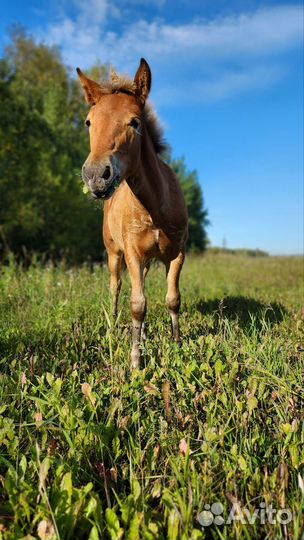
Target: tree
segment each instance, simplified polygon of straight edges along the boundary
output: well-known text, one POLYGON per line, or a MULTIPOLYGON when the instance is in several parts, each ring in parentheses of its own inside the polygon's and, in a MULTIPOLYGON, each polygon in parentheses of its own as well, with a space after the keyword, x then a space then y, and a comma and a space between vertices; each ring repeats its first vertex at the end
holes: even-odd
POLYGON ((206 232, 206 228, 209 223, 207 217, 208 213, 204 206, 203 193, 198 179, 197 170, 187 171, 184 157, 178 159, 169 159, 169 163, 177 175, 179 179, 185 198, 188 210, 189 218, 189 234, 188 245, 190 249, 198 251, 204 251, 208 245, 208 240, 206 232))
POLYGON ((71 260, 82 260, 89 257, 96 259, 100 257, 102 247, 101 234, 102 212, 94 211, 93 202, 83 195, 80 171, 88 152, 88 141, 84 126, 86 110, 81 90, 62 63, 59 53, 56 49, 37 44, 21 30, 17 29, 12 33, 12 43, 7 49, 0 65, 0 97, 1 101, 0 118, 0 221, 2 244, 6 243, 16 255, 22 253, 23 248, 57 257, 67 253, 71 260))

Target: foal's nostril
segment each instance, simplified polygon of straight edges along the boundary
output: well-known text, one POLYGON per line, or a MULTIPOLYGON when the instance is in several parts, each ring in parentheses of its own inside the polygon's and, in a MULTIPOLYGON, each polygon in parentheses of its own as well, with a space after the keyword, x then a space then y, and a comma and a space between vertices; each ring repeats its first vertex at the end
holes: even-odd
POLYGON ((111 174, 110 167, 108 166, 106 166, 102 176, 103 179, 105 180, 109 179, 109 178, 111 174))

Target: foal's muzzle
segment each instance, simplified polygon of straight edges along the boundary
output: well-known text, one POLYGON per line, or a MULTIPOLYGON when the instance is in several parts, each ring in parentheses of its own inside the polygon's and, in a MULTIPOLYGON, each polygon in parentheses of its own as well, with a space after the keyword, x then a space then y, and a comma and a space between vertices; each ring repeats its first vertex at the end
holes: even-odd
POLYGON ((108 160, 106 163, 93 163, 85 162, 82 168, 82 176, 83 180, 88 186, 94 199, 107 199, 111 197, 118 186, 120 182, 120 174, 117 165, 108 160))

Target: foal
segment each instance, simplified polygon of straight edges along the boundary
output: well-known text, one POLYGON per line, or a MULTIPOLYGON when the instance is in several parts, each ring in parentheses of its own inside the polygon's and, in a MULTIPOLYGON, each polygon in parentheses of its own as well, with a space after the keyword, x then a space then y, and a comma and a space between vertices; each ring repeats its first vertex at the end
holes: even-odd
POLYGON ((180 303, 179 278, 185 256, 185 245, 188 233, 188 218, 186 206, 179 182, 173 171, 161 160, 160 155, 165 149, 159 124, 150 106, 146 101, 151 87, 151 71, 146 61, 142 58, 134 80, 122 78, 112 72, 112 80, 101 85, 89 79, 77 67, 77 72, 84 90, 86 99, 91 107, 85 123, 90 128, 90 153, 82 168, 83 179, 94 198, 105 199, 103 233, 111 276, 110 286, 114 304, 114 316, 117 315, 118 298, 121 286, 121 275, 125 260, 129 273, 132 287, 131 306, 133 327, 132 338, 131 368, 140 367, 140 342, 146 310, 146 300, 144 294, 144 281, 151 259, 160 259, 166 266, 168 288, 166 298, 172 321, 172 334, 175 341, 180 342, 179 313, 180 303))

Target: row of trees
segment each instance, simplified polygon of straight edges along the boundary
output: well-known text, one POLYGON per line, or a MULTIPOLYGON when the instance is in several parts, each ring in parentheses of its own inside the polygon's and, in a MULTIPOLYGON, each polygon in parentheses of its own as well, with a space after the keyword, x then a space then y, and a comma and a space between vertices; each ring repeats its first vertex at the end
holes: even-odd
MULTIPOLYGON (((84 125, 86 107, 79 84, 62 61, 58 49, 38 44, 21 29, 12 32, 11 41, 0 61, 0 241, 2 253, 9 250, 20 256, 25 250, 44 254, 48 257, 59 257, 66 255, 74 262, 88 259, 99 260, 102 253, 101 225, 102 219, 101 203, 97 204, 82 193, 81 166, 88 153, 88 137, 84 125)), ((205 229, 207 218, 203 203, 203 198, 196 171, 187 172, 184 159, 169 160, 179 177, 185 194, 190 216, 190 231, 189 246, 203 251, 207 241, 205 229)), ((103 78, 107 72, 105 66, 95 66, 92 71, 95 78, 103 78)))

